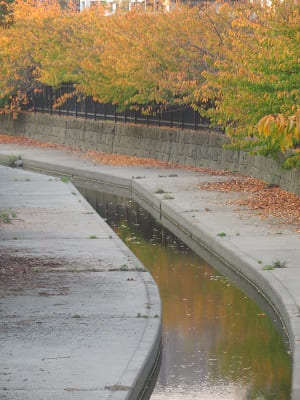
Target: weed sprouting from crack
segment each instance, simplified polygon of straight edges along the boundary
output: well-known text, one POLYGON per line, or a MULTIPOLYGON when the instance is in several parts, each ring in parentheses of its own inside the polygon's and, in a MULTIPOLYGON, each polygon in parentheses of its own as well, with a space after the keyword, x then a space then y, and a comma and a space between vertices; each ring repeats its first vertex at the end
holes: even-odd
POLYGON ((15 155, 13 154, 9 156, 6 162, 6 166, 7 164, 8 166, 13 168, 16 167, 16 162, 21 160, 21 156, 19 155, 15 155))
POLYGON ((216 235, 220 237, 225 237, 226 235, 226 233, 225 232, 221 232, 216 235))
POLYGON ((277 269, 280 268, 285 268, 287 267, 286 262, 287 261, 281 260, 276 260, 270 265, 266 265, 261 269, 264 270, 273 270, 277 268, 277 269))
POLYGON ((0 223, 4 223, 8 224, 12 222, 13 219, 16 219, 17 215, 14 211, 4 211, 0 212, 0 223))
POLYGON ((66 184, 69 183, 70 180, 69 177, 65 176, 61 176, 60 178, 61 182, 66 183, 66 184))
POLYGON ((174 198, 174 197, 168 194, 165 194, 163 197, 164 200, 173 200, 174 198))
POLYGON ((158 194, 162 194, 167 192, 163 189, 161 188, 159 188, 153 193, 158 194))

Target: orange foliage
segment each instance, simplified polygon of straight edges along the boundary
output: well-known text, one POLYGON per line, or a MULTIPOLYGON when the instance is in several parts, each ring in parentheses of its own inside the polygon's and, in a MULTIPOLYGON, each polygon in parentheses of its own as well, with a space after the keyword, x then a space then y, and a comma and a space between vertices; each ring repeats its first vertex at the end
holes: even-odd
POLYGON ((27 94, 44 85, 58 87, 65 82, 74 82, 77 94, 90 95, 97 101, 117 103, 121 109, 142 105, 146 108, 154 104, 179 106, 188 104, 209 116, 213 123, 222 125, 238 146, 244 145, 265 154, 274 154, 299 144, 299 129, 287 127, 283 131, 271 129, 271 119, 266 117, 269 122, 258 133, 257 122, 266 115, 278 114, 286 118, 299 106, 300 96, 299 42, 300 38, 300 4, 292 0, 274 0, 268 5, 253 1, 204 5, 194 7, 179 5, 170 13, 147 13, 137 9, 124 14, 115 14, 107 18, 102 7, 94 7, 79 13, 71 6, 63 10, 55 0, 16 0, 12 7, 14 22, 9 28, 0 26, 0 112, 18 112, 27 101, 27 94), (249 136, 254 136, 254 140, 248 141, 249 136))

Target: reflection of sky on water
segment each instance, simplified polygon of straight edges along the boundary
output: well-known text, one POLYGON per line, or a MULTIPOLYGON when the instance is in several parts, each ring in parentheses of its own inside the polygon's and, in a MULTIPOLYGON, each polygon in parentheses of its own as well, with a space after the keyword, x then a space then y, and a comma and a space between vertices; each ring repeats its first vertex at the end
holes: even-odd
POLYGON ((114 204, 114 196, 107 197, 99 193, 93 195, 91 191, 87 197, 96 195, 91 204, 98 204, 98 211, 114 228, 118 234, 150 271, 159 286, 163 309, 163 350, 162 363, 156 387, 150 400, 286 400, 290 398, 291 364, 279 335, 275 330, 270 320, 257 305, 219 273, 165 230, 161 230, 152 217, 132 203, 114 204))
POLYGON ((247 382, 231 382, 230 379, 223 379, 219 376, 217 382, 211 375, 211 366, 218 361, 217 357, 211 359, 211 355, 205 354, 205 347, 211 348, 215 338, 214 332, 207 331, 200 338, 191 331, 191 341, 194 345, 186 351, 185 346, 186 334, 176 329, 171 332, 165 332, 163 339, 164 344, 162 362, 158 380, 153 395, 152 393, 151 400, 233 400, 246 400, 247 382))
POLYGON ((151 397, 151 400, 247 400, 247 395, 245 389, 240 388, 231 384, 221 384, 217 386, 212 386, 208 383, 200 386, 195 385, 191 387, 182 385, 178 385, 177 388, 170 384, 170 387, 160 387, 159 382, 158 385, 151 397))

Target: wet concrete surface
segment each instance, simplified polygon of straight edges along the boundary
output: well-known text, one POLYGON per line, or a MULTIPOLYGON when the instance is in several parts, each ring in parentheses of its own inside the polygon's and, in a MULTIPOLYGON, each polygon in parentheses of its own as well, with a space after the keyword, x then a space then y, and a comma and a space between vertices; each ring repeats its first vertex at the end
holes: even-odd
MULTIPOLYGON (((262 219, 244 207, 240 207, 237 213, 235 204, 229 203, 242 194, 234 193, 222 193, 214 191, 210 192, 198 189, 201 182, 226 180, 231 178, 183 170, 161 170, 154 168, 103 165, 84 160, 73 154, 49 149, 41 149, 12 145, 0 145, 0 158, 4 161, 12 154, 20 154, 25 168, 50 174, 69 176, 75 184, 80 183, 97 190, 99 189, 127 193, 193 249, 200 245, 203 249, 203 258, 209 258, 212 254, 217 263, 222 263, 256 287, 280 314, 289 334, 293 358, 292 399, 296 400, 300 399, 300 243, 300 235, 292 226, 284 225, 276 218, 262 219), (263 270, 264 266, 272 264, 278 259, 286 262, 286 268, 277 268, 273 270, 263 270), (163 193, 157 193, 160 188, 163 193)), ((59 239, 55 247, 58 254, 65 255, 59 239)), ((46 240, 42 248, 50 250, 46 240)), ((76 248, 76 238, 72 247, 76 248)))
POLYGON ((10 222, 0 224, 0 312, 1 316, 0 337, 0 399, 126 399, 137 398, 137 392, 142 390, 155 361, 161 338, 161 316, 159 295, 155 282, 143 266, 81 196, 72 184, 63 182, 59 179, 20 170, 0 167, 0 212, 9 215, 10 222))

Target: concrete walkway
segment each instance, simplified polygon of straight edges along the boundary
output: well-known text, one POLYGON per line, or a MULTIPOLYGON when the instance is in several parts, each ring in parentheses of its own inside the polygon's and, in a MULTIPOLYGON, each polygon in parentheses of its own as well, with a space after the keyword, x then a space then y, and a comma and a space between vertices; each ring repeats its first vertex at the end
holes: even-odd
POLYGON ((59 176, 69 176, 75 184, 99 190, 105 190, 130 196, 148 210, 166 226, 216 267, 239 276, 251 283, 279 313, 288 332, 291 344, 293 360, 292 400, 300 400, 300 235, 287 226, 280 226, 275 219, 261 220, 246 209, 241 209, 238 214, 235 210, 236 206, 227 203, 238 195, 233 193, 210 192, 199 189, 196 185, 202 182, 213 181, 229 178, 181 170, 162 170, 138 167, 118 167, 95 164, 70 153, 12 145, 0 145, 0 160, 4 161, 12 154, 21 154, 24 168, 59 176), (276 260, 286 261, 287 268, 280 268, 272 270, 263 270, 263 266, 271 264, 276 260), (164 193, 155 193, 162 188, 164 193))
POLYGON ((0 313, 1 317, 0 334, 0 398, 4 400, 75 400, 112 400, 139 399, 158 356, 161 339, 161 308, 158 290, 151 276, 135 257, 81 196, 71 183, 64 183, 60 179, 17 169, 0 167, 0 211, 2 218, 7 214, 12 223, 0 223, 0 313))

